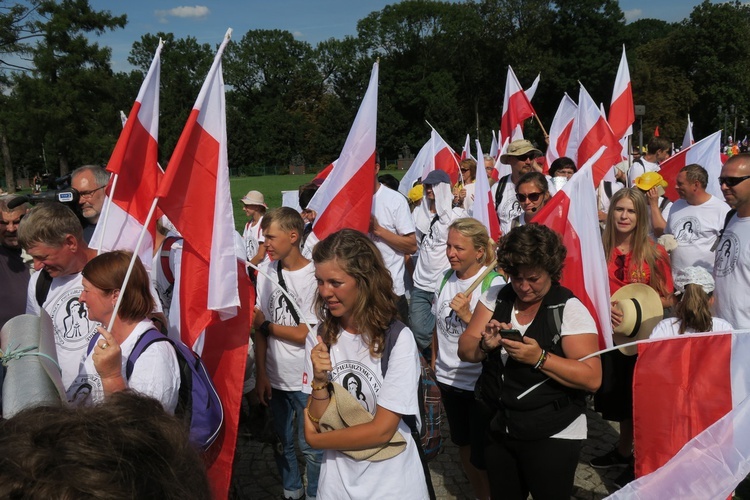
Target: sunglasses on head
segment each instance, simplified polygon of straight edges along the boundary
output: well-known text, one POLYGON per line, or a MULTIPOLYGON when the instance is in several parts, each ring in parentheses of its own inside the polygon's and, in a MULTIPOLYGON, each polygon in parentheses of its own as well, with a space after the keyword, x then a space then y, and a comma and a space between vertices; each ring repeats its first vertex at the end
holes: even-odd
POLYGON ((728 187, 734 187, 746 180, 750 178, 750 176, 745 176, 741 177, 720 177, 718 178, 720 185, 724 184, 728 187))
POLYGON ((529 193, 528 195, 520 194, 516 194, 516 197, 519 202, 522 203, 526 202, 527 198, 531 202, 537 202, 543 194, 543 193, 539 192, 535 192, 533 193, 529 193))

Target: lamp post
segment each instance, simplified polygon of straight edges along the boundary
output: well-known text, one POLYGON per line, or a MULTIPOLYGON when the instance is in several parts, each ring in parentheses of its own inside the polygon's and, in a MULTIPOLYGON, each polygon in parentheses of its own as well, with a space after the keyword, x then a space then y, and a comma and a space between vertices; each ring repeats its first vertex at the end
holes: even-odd
POLYGON ((643 117, 646 113, 646 109, 645 105, 634 105, 635 116, 639 118, 639 152, 643 152, 643 117))

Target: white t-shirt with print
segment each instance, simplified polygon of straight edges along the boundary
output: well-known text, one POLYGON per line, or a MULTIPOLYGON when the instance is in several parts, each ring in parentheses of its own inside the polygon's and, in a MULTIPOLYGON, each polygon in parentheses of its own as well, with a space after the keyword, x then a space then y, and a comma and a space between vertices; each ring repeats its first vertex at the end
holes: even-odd
POLYGON ((631 166, 628 172, 628 187, 634 187, 635 183, 635 179, 641 176, 646 172, 654 172, 658 171, 660 167, 658 163, 653 163, 642 157, 637 161, 633 161, 631 166))
POLYGON ((750 293, 750 217, 741 218, 735 215, 730 221, 716 251, 714 269, 715 286, 714 297, 714 310, 715 316, 725 319, 737 329, 750 329, 750 309, 747 298, 750 293))
POLYGON ((700 266, 712 273, 715 257, 711 249, 724 225, 725 217, 730 208, 725 202, 711 195, 709 200, 699 205, 690 205, 683 199, 678 200, 673 204, 665 229, 665 233, 674 235, 678 245, 671 253, 671 261, 673 274, 678 270, 693 266, 700 266))
MULTIPOLYGON (((674 337, 679 335, 679 329, 681 324, 681 320, 674 318, 668 318, 661 321, 655 326, 650 335, 649 338, 653 339, 674 337)), ((711 332, 727 332, 733 330, 732 325, 723 319, 714 317, 712 320, 711 332)), ((697 333, 694 329, 688 327, 684 333, 697 333)))
MULTIPOLYGON (((418 396, 418 384, 420 368, 416 343, 410 330, 406 326, 400 333, 390 355, 386 377, 382 378, 381 360, 370 355, 369 348, 360 336, 342 330, 330 351, 332 366, 332 380, 349 389, 365 408, 374 415, 378 406, 401 415, 419 415, 418 396)), ((401 419, 398 429, 408 444, 403 452, 391 458, 376 462, 355 460, 336 450, 325 450, 318 483, 318 497, 336 499, 359 499, 382 498, 425 499, 429 498, 417 447, 406 424, 401 419)), ((311 393, 312 367, 310 359, 311 350, 317 345, 317 331, 307 337, 304 374, 301 378, 304 393, 311 393)))
POLYGON ((246 254, 246 260, 250 261, 256 256, 259 249, 259 245, 264 242, 264 237, 261 228, 261 224, 263 217, 262 217, 254 224, 250 221, 246 223, 242 236, 244 242, 246 254))
POLYGON ((423 234, 418 228, 416 232, 419 249, 419 257, 416 262, 413 277, 415 287, 428 292, 436 292, 438 281, 442 276, 442 271, 450 267, 446 251, 448 229, 451 223, 457 218, 466 217, 465 211, 460 208, 454 208, 450 213, 449 221, 438 220, 433 224, 427 234, 423 234))
MULTIPOLYGON (((141 394, 151 397, 160 401, 167 412, 174 414, 178 402, 180 383, 180 371, 174 347, 166 341, 155 342, 147 347, 136 360, 130 379, 126 379, 126 367, 128 359, 140 337, 149 330, 155 328, 150 320, 142 320, 120 346, 122 361, 121 373, 127 383, 127 387, 141 394)), ((75 406, 87 405, 104 401, 104 395, 101 379, 94 365, 93 350, 85 360, 81 371, 67 391, 68 402, 75 406)))
MULTIPOLYGON (((398 235, 407 235, 415 232, 415 225, 406 198, 398 192, 390 189, 382 184, 373 196, 372 213, 382 227, 398 235)), ((404 254, 394 249, 381 239, 370 233, 369 237, 375 244, 382 254, 386 267, 390 271, 393 282, 393 291, 398 296, 404 295, 405 291, 404 278, 405 269, 404 254)))
MULTIPOLYGON (((438 353, 435 365, 436 378, 441 383, 464 390, 472 391, 482 370, 482 364, 462 361, 458 355, 458 341, 467 326, 450 307, 450 303, 458 293, 465 292, 474 281, 487 269, 484 265, 476 275, 462 280, 458 279, 456 273, 451 271, 450 276, 436 298, 432 311, 436 318, 436 324, 438 344, 438 353)), ((481 294, 485 293, 488 299, 494 302, 500 289, 505 285, 505 280, 499 275, 492 280, 488 289, 483 292, 481 283, 472 293, 470 300, 470 310, 473 312, 481 294)))
MULTIPOLYGON (((301 377, 304 361, 304 344, 299 344, 270 335, 266 355, 266 369, 270 384, 275 389, 287 391, 299 391, 301 387, 301 377)), ((289 326, 297 325, 289 308, 289 304, 277 286, 277 267, 280 261, 271 261, 260 267, 274 282, 269 281, 263 274, 259 273, 257 283, 257 304, 267 320, 274 324, 289 326)), ((303 314, 300 320, 312 325, 317 322, 314 310, 314 302, 317 291, 317 283, 314 273, 314 266, 311 261, 304 268, 294 271, 281 270, 287 290, 303 314)))

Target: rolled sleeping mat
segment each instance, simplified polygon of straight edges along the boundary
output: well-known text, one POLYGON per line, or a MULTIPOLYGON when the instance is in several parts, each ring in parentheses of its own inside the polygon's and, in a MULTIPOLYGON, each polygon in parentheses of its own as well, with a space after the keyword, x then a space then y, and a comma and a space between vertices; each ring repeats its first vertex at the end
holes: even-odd
POLYGON ((27 407, 47 405, 60 405, 67 400, 62 383, 61 373, 57 360, 52 321, 46 311, 42 310, 41 316, 25 314, 13 318, 6 323, 0 331, 0 347, 5 373, 2 388, 2 417, 9 418, 27 407))

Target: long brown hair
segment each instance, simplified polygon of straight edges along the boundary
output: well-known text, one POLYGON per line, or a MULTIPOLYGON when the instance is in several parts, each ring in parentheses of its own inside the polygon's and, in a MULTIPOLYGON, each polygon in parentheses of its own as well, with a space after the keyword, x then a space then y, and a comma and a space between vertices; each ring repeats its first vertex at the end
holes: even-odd
MULTIPOLYGON (((316 265, 321 263, 335 260, 345 273, 354 278, 357 286, 357 297, 350 316, 369 348, 371 355, 376 357, 383 353, 386 330, 398 313, 396 305, 397 297, 393 291, 393 284, 391 276, 378 249, 369 238, 358 231, 350 229, 344 229, 330 235, 315 246, 312 257, 316 265)), ((328 346, 336 343, 340 328, 340 319, 331 314, 319 293, 315 300, 316 313, 319 320, 318 332, 328 346)))
POLYGON ((711 331, 713 323, 709 303, 710 295, 705 292, 701 285, 690 283, 685 285, 684 289, 684 293, 675 308, 675 317, 681 321, 679 329, 679 334, 684 334, 687 328, 691 328, 697 332, 707 332, 711 331))

